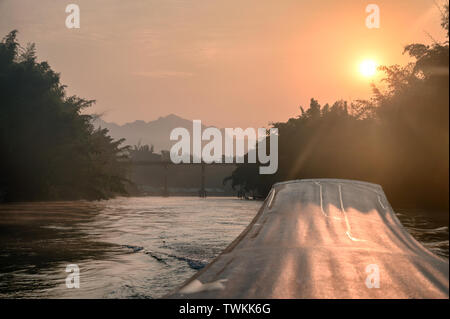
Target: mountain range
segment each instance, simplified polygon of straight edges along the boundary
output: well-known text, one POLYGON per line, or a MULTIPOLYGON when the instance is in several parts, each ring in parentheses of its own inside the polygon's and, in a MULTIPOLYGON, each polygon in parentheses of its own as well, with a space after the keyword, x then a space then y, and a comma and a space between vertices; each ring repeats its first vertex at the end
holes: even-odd
POLYGON ((169 150, 174 142, 170 140, 170 133, 174 128, 181 127, 187 128, 192 135, 192 121, 184 119, 173 114, 171 114, 149 122, 141 120, 137 120, 133 122, 121 125, 111 122, 107 122, 100 118, 96 119, 94 122, 94 126, 108 129, 111 137, 115 139, 125 138, 125 145, 153 145, 155 152, 159 152, 162 150, 169 150))
MULTIPOLYGON (((155 120, 147 122, 142 120, 137 120, 133 122, 121 125, 111 122, 107 122, 100 118, 95 119, 93 126, 108 129, 110 136, 115 140, 123 138, 125 139, 124 145, 149 145, 149 146, 153 145, 154 151, 158 153, 164 150, 169 150, 177 141, 170 141, 170 134, 173 129, 181 127, 186 128, 189 132, 192 139, 193 133, 193 124, 192 120, 188 120, 180 117, 174 114, 168 114, 170 115, 160 117, 155 120)), ((223 137, 225 136, 224 129, 219 128, 223 137)), ((210 126, 202 125, 202 130, 210 126)), ((202 146, 208 143, 208 141, 203 141, 202 146)))

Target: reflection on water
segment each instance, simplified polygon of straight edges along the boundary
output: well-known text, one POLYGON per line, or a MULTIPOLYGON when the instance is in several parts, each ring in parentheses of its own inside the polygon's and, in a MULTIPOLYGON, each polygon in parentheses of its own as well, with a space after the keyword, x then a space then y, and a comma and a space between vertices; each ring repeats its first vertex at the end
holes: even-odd
POLYGON ((428 212, 421 210, 413 210, 409 209, 407 210, 397 209, 396 212, 397 216, 408 231, 412 235, 427 248, 436 254, 447 259, 449 256, 449 212, 438 211, 428 212))
POLYGON ((67 202, 0 205, 0 297, 101 298, 153 298, 162 296, 179 285, 222 251, 245 227, 256 213, 262 202, 237 200, 233 198, 218 198, 172 197, 166 198, 146 197, 142 198, 121 198, 99 202, 67 202), (80 267, 81 289, 67 289, 65 283, 66 274, 65 269, 67 264, 76 264, 80 267))
MULTIPOLYGON (((35 203, 0 205, 0 297, 19 298, 158 298, 174 289, 213 259, 240 233, 255 215, 262 202, 237 200, 232 198, 217 198, 171 197, 167 198, 145 197, 141 198, 121 198, 98 202, 73 202, 35 203), (65 269, 68 264, 76 264, 80 267, 81 289, 67 289, 65 283, 66 274, 65 269)), ((428 248, 438 254, 448 258, 448 212, 429 217, 420 212, 399 211, 399 218, 412 234, 428 248)))

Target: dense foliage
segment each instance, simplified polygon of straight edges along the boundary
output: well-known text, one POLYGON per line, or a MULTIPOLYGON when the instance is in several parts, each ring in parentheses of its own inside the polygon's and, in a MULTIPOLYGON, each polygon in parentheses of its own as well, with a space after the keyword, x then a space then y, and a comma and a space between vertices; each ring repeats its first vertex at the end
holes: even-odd
POLYGON ((92 116, 83 114, 83 110, 95 103, 75 96, 66 96, 65 86, 60 83, 59 75, 53 71, 46 62, 37 63, 34 45, 22 48, 16 40, 16 31, 12 31, 0 43, 0 184, 0 200, 14 201, 20 200, 67 199, 101 199, 125 192, 125 167, 122 161, 125 149, 120 146, 122 141, 113 141, 107 134, 107 130, 95 129, 92 124, 92 116))
POLYGON ((380 68, 386 74, 383 89, 373 86, 373 99, 353 102, 338 101, 331 106, 327 105, 321 106, 315 99, 311 99, 310 107, 305 112, 302 108, 300 115, 287 121, 273 124, 279 131, 279 169, 275 175, 259 175, 257 165, 242 164, 235 170, 230 178, 234 186, 238 186, 247 192, 257 192, 264 197, 274 182, 294 179, 311 178, 342 178, 362 180, 381 184, 394 204, 400 206, 429 207, 448 207, 449 175, 449 54, 448 31, 448 3, 442 24, 447 33, 447 41, 430 45, 412 44, 405 47, 405 53, 410 55, 416 61, 404 67, 398 65, 380 68))

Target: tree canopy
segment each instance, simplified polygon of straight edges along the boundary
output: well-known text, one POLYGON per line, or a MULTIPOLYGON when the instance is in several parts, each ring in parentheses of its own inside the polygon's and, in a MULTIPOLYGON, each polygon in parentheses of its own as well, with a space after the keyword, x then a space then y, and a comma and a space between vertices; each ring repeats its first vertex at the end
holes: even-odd
POLYGON ((88 108, 95 102, 74 96, 67 96, 65 86, 61 84, 59 74, 54 72, 47 62, 37 62, 34 43, 24 48, 16 41, 17 31, 11 31, 0 43, 0 147, 1 151, 0 162, 0 199, 9 201, 55 199, 101 199, 125 193, 126 175, 124 162, 125 150, 121 145, 123 140, 114 141, 105 129, 94 129, 92 122, 93 116, 84 114, 83 110, 88 108))
POLYGON ((381 184, 395 205, 419 207, 448 207, 449 175, 449 54, 448 32, 448 3, 443 16, 442 25, 447 32, 447 39, 444 43, 422 44, 412 44, 405 47, 404 52, 415 60, 406 66, 384 66, 379 69, 385 73, 384 89, 374 86, 371 100, 360 100, 349 103, 345 101, 338 101, 331 105, 321 105, 313 98, 307 111, 300 107, 300 115, 285 122, 271 123, 279 132, 279 170, 274 176, 259 175, 255 165, 245 164, 240 165, 229 178, 234 186, 239 186, 248 192, 256 191, 265 196, 274 182, 294 179, 311 178, 341 178, 363 180, 381 184))

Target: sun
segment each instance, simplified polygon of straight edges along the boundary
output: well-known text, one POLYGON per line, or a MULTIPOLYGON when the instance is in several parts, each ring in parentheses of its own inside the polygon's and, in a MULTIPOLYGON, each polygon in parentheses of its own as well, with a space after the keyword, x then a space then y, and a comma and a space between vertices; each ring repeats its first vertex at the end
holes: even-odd
POLYGON ((363 76, 368 78, 373 77, 376 73, 378 64, 373 60, 368 59, 363 61, 362 61, 359 68, 360 72, 363 76))

